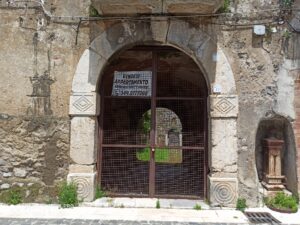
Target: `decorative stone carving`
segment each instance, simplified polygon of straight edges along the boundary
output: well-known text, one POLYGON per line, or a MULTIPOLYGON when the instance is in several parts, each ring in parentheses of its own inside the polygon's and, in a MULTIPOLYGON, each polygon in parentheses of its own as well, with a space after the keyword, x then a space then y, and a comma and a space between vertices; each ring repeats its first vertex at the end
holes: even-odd
POLYGON ((70 173, 67 178, 68 182, 73 182, 77 185, 78 191, 78 197, 84 201, 92 201, 94 200, 95 190, 95 182, 96 174, 94 173, 70 173))
POLYGON ((235 207, 237 196, 237 179, 235 178, 219 178, 209 177, 210 187, 210 201, 212 205, 218 206, 235 207))
POLYGON ((236 95, 211 95, 210 98, 211 113, 210 113, 212 118, 234 118, 238 116, 238 99, 236 95))
POLYGON ((98 115, 99 113, 99 107, 97 107, 97 102, 99 98, 97 93, 92 92, 90 93, 75 93, 71 96, 70 101, 70 115, 91 115, 89 116, 98 115))

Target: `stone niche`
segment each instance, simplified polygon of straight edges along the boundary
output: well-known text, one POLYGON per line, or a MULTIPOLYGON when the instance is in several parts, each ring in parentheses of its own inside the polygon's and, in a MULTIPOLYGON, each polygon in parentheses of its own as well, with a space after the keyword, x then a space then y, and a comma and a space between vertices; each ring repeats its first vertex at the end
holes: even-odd
POLYGON ((96 8, 100 15, 122 15, 145 14, 175 14, 212 13, 217 11, 223 4, 224 0, 93 0, 92 3, 95 8, 96 8))
POLYGON ((286 189, 295 194, 297 193, 297 180, 296 157, 296 152, 294 136, 290 122, 286 118, 279 116, 273 116, 275 117, 260 121, 256 136, 256 166, 259 179, 265 191, 262 193, 265 195, 273 194, 274 192, 286 189))

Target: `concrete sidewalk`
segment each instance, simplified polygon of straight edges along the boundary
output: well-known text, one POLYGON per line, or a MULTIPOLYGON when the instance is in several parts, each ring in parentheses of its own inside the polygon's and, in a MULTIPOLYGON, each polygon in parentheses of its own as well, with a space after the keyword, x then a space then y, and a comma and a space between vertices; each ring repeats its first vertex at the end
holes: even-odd
MULTIPOLYGON (((243 213, 235 210, 198 210, 200 211, 189 209, 165 209, 143 208, 113 208, 85 207, 84 206, 66 209, 63 209, 56 205, 26 204, 22 204, 16 206, 0 205, 0 225, 21 224, 27 225, 36 224, 71 224, 75 225, 80 224, 153 224, 208 224, 206 223, 215 224, 249 224, 249 222, 243 213)), ((248 211, 258 211, 271 212, 272 215, 284 224, 300 224, 300 213, 292 214, 283 214, 272 211, 266 208, 257 208, 255 209, 248 209, 248 211)))
POLYGON ((31 204, 25 205, 11 206, 6 206, 4 205, 0 206, 0 218, 28 218, 51 219, 84 219, 89 220, 116 221, 140 221, 179 222, 192 222, 197 223, 197 222, 238 223, 247 223, 248 221, 244 215, 241 212, 233 210, 203 210, 199 211, 186 209, 160 209, 138 208, 109 208, 87 207, 78 207, 67 209, 62 209, 55 205, 41 205, 31 204))

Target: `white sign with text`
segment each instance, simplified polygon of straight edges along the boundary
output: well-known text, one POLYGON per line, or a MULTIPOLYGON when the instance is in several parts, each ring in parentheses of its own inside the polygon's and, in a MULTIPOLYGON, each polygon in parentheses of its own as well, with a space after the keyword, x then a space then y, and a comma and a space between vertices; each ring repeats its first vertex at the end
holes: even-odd
POLYGON ((150 71, 122 71, 124 72, 115 71, 114 76, 113 87, 112 92, 112 96, 145 96, 143 97, 151 96, 152 92, 152 72, 150 71))

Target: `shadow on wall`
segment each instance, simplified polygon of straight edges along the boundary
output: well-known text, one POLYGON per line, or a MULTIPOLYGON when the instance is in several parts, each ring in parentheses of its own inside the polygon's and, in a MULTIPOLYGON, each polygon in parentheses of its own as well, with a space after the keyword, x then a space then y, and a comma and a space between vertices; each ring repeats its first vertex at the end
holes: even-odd
POLYGON ((290 122, 285 118, 281 116, 276 115, 269 119, 262 120, 259 125, 256 136, 256 147, 255 151, 256 157, 256 166, 260 183, 263 178, 263 165, 264 167, 263 152, 262 141, 266 138, 273 138, 280 139, 284 141, 284 146, 282 150, 281 155, 282 172, 286 177, 286 188, 294 194, 297 194, 298 190, 297 189, 297 178, 296 149, 293 130, 290 122))

